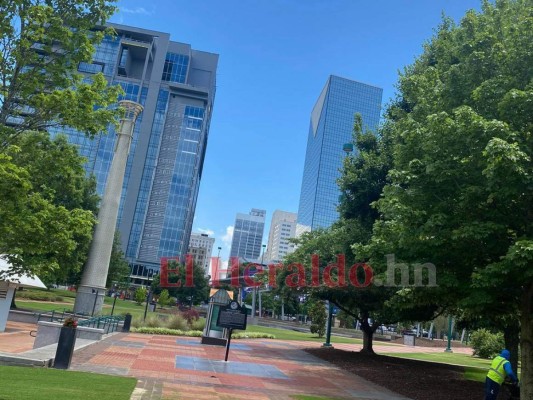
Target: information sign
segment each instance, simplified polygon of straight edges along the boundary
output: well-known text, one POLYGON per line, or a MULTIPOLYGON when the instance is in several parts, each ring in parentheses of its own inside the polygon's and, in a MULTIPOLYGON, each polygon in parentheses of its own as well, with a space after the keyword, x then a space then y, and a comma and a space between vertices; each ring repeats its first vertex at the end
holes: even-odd
POLYGON ((223 328, 245 330, 247 322, 247 315, 245 307, 241 307, 237 301, 232 301, 226 306, 221 306, 217 321, 217 325, 223 328))

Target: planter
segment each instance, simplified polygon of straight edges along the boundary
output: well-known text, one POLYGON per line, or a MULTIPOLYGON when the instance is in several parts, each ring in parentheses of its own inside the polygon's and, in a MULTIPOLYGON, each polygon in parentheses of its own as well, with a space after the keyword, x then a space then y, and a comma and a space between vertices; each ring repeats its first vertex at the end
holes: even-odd
POLYGON ((74 350, 76 339, 76 335, 77 331, 76 328, 68 327, 62 327, 60 333, 55 357, 54 362, 54 368, 59 369, 67 369, 69 368, 74 350))

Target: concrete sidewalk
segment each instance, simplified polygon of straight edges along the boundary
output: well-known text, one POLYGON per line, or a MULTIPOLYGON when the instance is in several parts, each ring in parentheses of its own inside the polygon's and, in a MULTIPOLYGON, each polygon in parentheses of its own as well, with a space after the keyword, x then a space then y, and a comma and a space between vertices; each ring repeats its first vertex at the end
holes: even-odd
MULTIPOLYGON (((57 347, 57 343, 33 349, 33 345, 35 337, 30 335, 31 332, 36 332, 37 328, 35 324, 7 321, 6 331, 0 334, 0 365, 34 366, 39 367, 48 367, 52 366, 55 356, 57 347)), ((75 352, 96 342, 95 340, 82 339, 78 338, 75 344, 75 352)))

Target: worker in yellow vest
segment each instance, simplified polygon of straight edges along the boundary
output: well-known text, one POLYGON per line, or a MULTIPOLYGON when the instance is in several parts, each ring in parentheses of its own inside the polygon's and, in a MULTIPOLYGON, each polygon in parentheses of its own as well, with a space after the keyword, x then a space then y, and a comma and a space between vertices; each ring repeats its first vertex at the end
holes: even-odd
POLYGON ((512 369, 511 363, 509 362, 510 354, 508 350, 504 349, 499 356, 496 357, 492 362, 486 378, 486 387, 485 391, 486 393, 485 400, 496 400, 501 385, 505 380, 506 376, 510 378, 512 382, 518 382, 518 380, 512 369))

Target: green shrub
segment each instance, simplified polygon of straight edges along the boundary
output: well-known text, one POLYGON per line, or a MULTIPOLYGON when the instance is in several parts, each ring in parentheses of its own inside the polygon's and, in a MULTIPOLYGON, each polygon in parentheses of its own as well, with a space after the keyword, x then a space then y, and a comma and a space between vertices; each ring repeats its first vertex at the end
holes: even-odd
POLYGON ((250 333, 244 332, 240 332, 238 333, 233 333, 231 337, 234 339, 250 339, 261 338, 276 339, 275 335, 266 333, 256 332, 248 332, 250 333))
POLYGON ((61 296, 57 296, 55 293, 42 291, 43 292, 35 291, 22 291, 18 290, 16 294, 16 298, 40 301, 62 302, 65 299, 61 296))
POLYGON ((170 298, 168 290, 164 289, 160 294, 159 298, 158 299, 158 303, 160 306, 162 308, 170 304, 170 298))
POLYGON ((139 305, 146 301, 147 293, 147 289, 143 287, 139 287, 135 292, 134 297, 135 302, 139 305))
POLYGON ((139 317, 133 317, 130 326, 133 328, 138 328, 144 325, 144 321, 139 317))
POLYGON ((203 331, 205 327, 206 322, 205 318, 201 318, 199 319, 191 322, 190 327, 191 330, 199 330, 203 331))
POLYGON ((166 328, 174 330, 180 330, 184 331, 188 329, 188 325, 186 319, 184 318, 179 314, 172 314, 167 320, 166 324, 166 328))
POLYGON ((149 327, 152 328, 161 327, 162 325, 162 321, 156 316, 158 315, 149 315, 144 322, 143 326, 149 327))
POLYGON ((132 332, 137 333, 148 334, 171 335, 177 336, 196 337, 201 337, 202 333, 201 331, 186 331, 164 328, 159 328, 141 327, 139 328, 135 328, 131 329, 132 332))
MULTIPOLYGON (((185 331, 176 329, 172 329, 157 327, 137 327, 130 330, 135 333, 148 334, 171 335, 177 336, 196 337, 201 337, 203 331, 197 330, 193 330, 185 331)), ((274 335, 266 333, 254 332, 246 333, 248 332, 240 332, 232 334, 232 338, 237 339, 243 339, 262 338, 275 339, 274 335)))
POLYGON ((494 357, 499 354, 504 347, 504 339, 502 333, 492 333, 486 329, 480 329, 473 332, 471 336, 471 345, 473 349, 473 355, 483 358, 490 359, 494 357))

